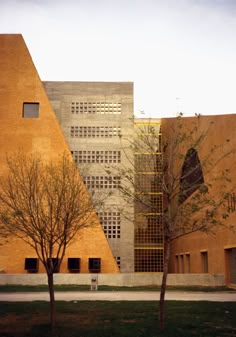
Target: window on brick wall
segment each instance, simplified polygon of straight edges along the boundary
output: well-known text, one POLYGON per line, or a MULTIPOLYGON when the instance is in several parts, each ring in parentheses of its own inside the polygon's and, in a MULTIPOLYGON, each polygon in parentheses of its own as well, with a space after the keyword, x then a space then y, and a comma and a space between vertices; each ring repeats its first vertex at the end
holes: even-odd
POLYGON ((67 267, 70 272, 80 272, 80 258, 68 258, 67 263, 67 267))
POLYGON ((208 273, 208 252, 206 251, 201 251, 201 256, 202 272, 204 273, 208 273))
POLYGON ((101 269, 101 258, 89 258, 88 262, 89 264, 89 272, 92 273, 100 273, 101 269))
POLYGON ((178 273, 179 273, 179 258, 178 253, 175 257, 175 272, 178 273))
POLYGON ((191 254, 187 253, 185 255, 185 271, 186 273, 190 273, 191 269, 190 259, 190 255, 191 254))
POLYGON ((180 205, 182 203, 198 189, 204 182, 204 178, 200 161, 197 151, 193 148, 190 148, 187 152, 184 162, 182 166, 180 181, 179 197, 179 201, 180 205))
POLYGON ((29 272, 38 272, 38 267, 39 265, 38 258, 25 258, 25 268, 23 268, 29 272))
POLYGON ((23 105, 23 118, 38 118, 39 116, 39 103, 33 102, 24 102, 23 105))

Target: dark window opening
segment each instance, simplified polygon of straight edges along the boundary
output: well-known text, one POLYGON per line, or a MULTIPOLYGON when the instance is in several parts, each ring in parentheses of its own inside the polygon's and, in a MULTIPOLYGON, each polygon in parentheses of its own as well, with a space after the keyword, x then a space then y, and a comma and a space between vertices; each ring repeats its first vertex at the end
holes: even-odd
POLYGON ((68 258, 67 265, 69 271, 74 272, 80 272, 80 258, 68 258))
POLYGON ((50 269, 52 268, 53 273, 58 273, 60 268, 60 260, 57 258, 48 258, 47 260, 47 264, 50 269), (52 266, 51 265, 52 262, 52 266))
POLYGON ((202 253, 201 251, 201 256, 202 268, 202 272, 204 273, 208 273, 208 253, 207 251, 203 251, 202 253))
POLYGON ((183 254, 180 254, 179 257, 179 263, 180 263, 179 267, 180 273, 184 273, 185 272, 184 267, 184 258, 183 254))
POLYGON ((118 256, 115 257, 118 267, 119 267, 120 270, 121 264, 121 258, 118 256))
POLYGON ((186 268, 184 269, 186 269, 186 273, 190 273, 191 268, 190 259, 190 254, 187 253, 185 256, 186 262, 185 260, 186 264, 186 268))
POLYGON ((236 210, 236 197, 235 193, 231 193, 228 197, 228 212, 231 213, 235 212, 236 210))
POLYGON ((92 273, 100 273, 101 269, 101 259, 99 258, 89 258, 89 272, 92 273))
POLYGON ((38 272, 38 258, 25 258, 25 268, 23 268, 29 272, 38 272))
POLYGON ((39 116, 39 103, 30 102, 26 102, 24 103, 23 104, 23 118, 38 118, 39 116))
POLYGON ((182 203, 190 196, 204 183, 204 179, 201 164, 196 150, 192 148, 190 148, 187 152, 182 168, 180 182, 179 201, 180 205, 182 203))
POLYGON ((179 273, 179 257, 177 254, 175 257, 175 272, 178 273, 179 273))

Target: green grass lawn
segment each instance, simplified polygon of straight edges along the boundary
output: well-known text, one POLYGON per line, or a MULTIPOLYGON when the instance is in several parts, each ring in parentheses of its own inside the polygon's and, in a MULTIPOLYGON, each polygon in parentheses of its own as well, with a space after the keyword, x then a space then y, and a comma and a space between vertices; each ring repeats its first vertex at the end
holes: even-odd
POLYGON ((236 302, 186 302, 170 301, 166 302, 166 327, 165 331, 160 332, 158 328, 158 303, 153 301, 147 302, 130 302, 126 301, 120 302, 98 301, 96 302, 86 301, 76 302, 57 302, 57 327, 53 335, 50 331, 48 309, 50 305, 46 302, 26 302, 22 303, 0 302, 0 337, 11 337, 108 337, 193 337, 223 337, 236 336, 236 302))
MULTIPOLYGON (((38 285, 34 286, 26 285, 0 285, 0 293, 3 292, 33 292, 48 291, 48 285, 38 285)), ((156 291, 160 291, 160 286, 149 286, 129 287, 121 286, 123 287, 108 286, 98 285, 98 291, 156 291)), ((208 292, 217 291, 236 291, 235 289, 230 289, 226 287, 204 287, 196 286, 174 287, 168 286, 167 289, 169 291, 173 290, 194 291, 204 291, 208 292)), ((90 291, 90 285, 55 285, 55 291, 90 291)))

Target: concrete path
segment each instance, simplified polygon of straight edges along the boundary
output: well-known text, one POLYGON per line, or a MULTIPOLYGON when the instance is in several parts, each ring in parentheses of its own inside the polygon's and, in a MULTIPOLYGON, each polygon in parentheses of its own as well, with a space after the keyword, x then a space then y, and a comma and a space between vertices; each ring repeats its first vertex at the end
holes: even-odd
MULTIPOLYGON (((113 291, 84 291, 78 292, 74 291, 72 292, 56 292, 55 295, 56 300, 65 301, 159 301, 159 292, 146 292, 113 291)), ((236 302, 236 291, 220 292, 201 292, 167 291, 166 296, 166 300, 191 301, 206 301, 229 302, 236 302)), ((0 293, 0 301, 9 301, 13 302, 30 301, 49 301, 49 294, 46 292, 26 292, 24 293, 0 293)))

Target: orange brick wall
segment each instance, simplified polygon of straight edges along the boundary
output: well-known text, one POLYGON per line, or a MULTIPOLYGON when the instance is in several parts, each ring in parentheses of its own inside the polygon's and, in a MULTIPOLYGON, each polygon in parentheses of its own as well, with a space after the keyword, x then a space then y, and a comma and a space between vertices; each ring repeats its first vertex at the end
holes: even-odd
MULTIPOLYGON (((55 160, 65 152, 70 153, 64 137, 48 99, 24 41, 21 35, 7 35, 0 35, 0 126, 1 130, 0 135, 0 161, 1 165, 0 176, 2 179, 6 173, 6 154, 15 153, 20 150, 26 153, 39 153, 43 156, 45 160, 55 160), (23 102, 40 102, 39 118, 22 118, 22 114, 23 102)), ((88 257, 97 257, 101 258, 101 271, 105 273, 118 273, 118 268, 98 219, 94 213, 96 225, 93 228, 84 230, 68 249, 66 253, 66 257, 81 257, 81 272, 88 272, 87 261, 88 257)), ((21 240, 13 238, 8 238, 8 243, 2 237, 0 247, 0 269, 7 273, 24 273, 24 261, 25 257, 37 257, 32 249, 21 240)), ((66 258, 61 268, 61 272, 67 272, 66 263, 66 258)), ((43 272, 42 266, 39 272, 43 272)))
MULTIPOLYGON (((173 242, 171 250, 171 255, 170 272, 177 272, 176 255, 183 255, 184 264, 185 266, 184 270, 179 270, 179 272, 187 272, 187 259, 186 254, 190 254, 190 273, 203 273, 203 263, 201 253, 208 252, 208 272, 215 274, 219 273, 223 274, 227 277, 226 255, 225 248, 236 248, 236 232, 221 228, 216 231, 215 234, 205 234, 201 232, 198 232, 187 235, 178 239, 173 242)), ((236 115, 209 116, 202 116, 198 119, 199 129, 199 134, 209 126, 209 123, 213 122, 212 126, 207 136, 198 152, 200 160, 207 154, 214 145, 222 145, 229 138, 231 148, 236 149, 236 136, 235 132, 236 126, 236 115)), ((230 171, 232 182, 231 186, 236 186, 236 173, 235 169, 236 165, 236 158, 235 154, 232 154, 225 158, 222 165, 215 167, 211 173, 212 174, 219 175, 221 167, 230 168, 230 171)), ((191 124, 196 121, 196 117, 190 117, 188 118, 183 118, 184 130, 191 128, 191 124)), ((175 119, 162 119, 162 127, 164 131, 168 129, 171 124, 175 123, 175 119)), ((226 225, 234 225, 236 230, 236 212, 230 214, 229 218, 226 221, 226 225)), ((221 193, 220 189, 215 188, 214 193, 216 195, 221 193)), ((204 177, 207 181, 207 176, 204 177)))

